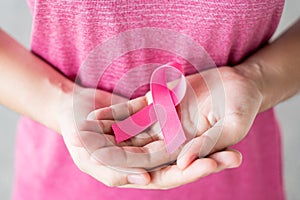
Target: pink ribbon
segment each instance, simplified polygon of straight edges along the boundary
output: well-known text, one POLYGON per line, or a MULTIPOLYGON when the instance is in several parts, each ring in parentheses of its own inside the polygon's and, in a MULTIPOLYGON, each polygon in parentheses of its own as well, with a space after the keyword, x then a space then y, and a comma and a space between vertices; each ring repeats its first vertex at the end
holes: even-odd
POLYGON ((130 138, 135 136, 143 131, 158 121, 161 128, 168 153, 173 153, 181 144, 185 142, 186 138, 179 118, 177 114, 175 106, 178 105, 183 98, 185 94, 186 90, 186 81, 184 76, 182 66, 178 63, 172 62, 165 65, 161 66, 154 71, 151 76, 150 85, 151 94, 153 99, 153 103, 152 103, 136 113, 122 121, 120 121, 112 125, 113 130, 116 138, 116 142, 119 143, 130 138), (178 83, 173 89, 169 89, 167 85, 166 72, 168 69, 180 76, 178 83))

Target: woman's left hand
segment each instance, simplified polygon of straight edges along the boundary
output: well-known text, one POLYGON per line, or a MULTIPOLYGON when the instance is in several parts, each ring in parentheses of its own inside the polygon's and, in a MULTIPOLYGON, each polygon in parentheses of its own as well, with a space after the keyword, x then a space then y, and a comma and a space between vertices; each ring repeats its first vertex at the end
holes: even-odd
POLYGON ((189 139, 189 142, 185 144, 177 159, 177 164, 179 168, 184 169, 194 162, 196 159, 204 157, 212 153, 220 151, 229 147, 241 141, 246 135, 251 127, 254 120, 260 109, 263 98, 260 88, 260 84, 248 77, 243 73, 243 69, 249 67, 242 64, 235 67, 229 67, 225 66, 205 71, 201 73, 188 76, 187 79, 191 89, 187 90, 187 94, 180 104, 179 113, 182 124, 189 139))

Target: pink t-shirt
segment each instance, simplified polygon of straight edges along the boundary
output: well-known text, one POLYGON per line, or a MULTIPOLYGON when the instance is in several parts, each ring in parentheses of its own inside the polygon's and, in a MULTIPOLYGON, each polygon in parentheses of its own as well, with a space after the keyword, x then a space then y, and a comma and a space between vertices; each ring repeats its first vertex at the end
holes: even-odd
MULTIPOLYGON (((50 63, 67 77, 74 81, 77 76, 83 86, 93 86, 96 82, 100 88, 111 92, 122 76, 136 66, 141 66, 135 75, 128 78, 121 83, 123 90, 117 91, 121 95, 127 96, 133 88, 150 75, 153 68, 147 67, 147 63, 165 63, 175 58, 192 55, 190 43, 201 46, 207 51, 217 66, 237 64, 250 54, 258 49, 269 40, 276 28, 280 18, 284 2, 280 0, 226 0, 222 1, 214 0, 151 0, 145 1, 127 0, 30 0, 28 2, 33 15, 32 44, 32 51, 50 63), (178 42, 173 41, 173 46, 178 45, 177 50, 181 47, 185 50, 179 55, 165 49, 143 48, 130 46, 132 41, 122 40, 122 34, 127 31, 138 31, 143 30, 137 38, 132 37, 138 44, 143 44, 147 47, 160 42, 161 38, 154 39, 154 34, 143 38, 142 34, 150 30, 163 30, 173 36, 179 33, 178 42), (119 57, 110 57, 112 61, 109 66, 101 72, 102 77, 98 84, 99 72, 93 62, 83 62, 90 59, 99 45, 103 47, 108 44, 117 45, 106 49, 107 57, 119 55, 119 57), (123 54, 115 49, 131 49, 123 54), (121 40, 113 40, 121 36, 121 40), (150 44, 147 37, 152 39, 150 44)), ((19 122, 16 146, 16 166, 14 200, 39 200, 68 199, 72 200, 127 199, 183 199, 230 200, 235 199, 254 200, 280 200, 284 199, 284 190, 282 178, 280 131, 272 109, 258 115, 249 133, 243 141, 235 146, 243 153, 243 163, 239 168, 226 170, 220 173, 214 174, 193 183, 169 190, 148 190, 109 188, 79 170, 73 162, 65 146, 61 136, 31 120, 24 118, 19 122)), ((135 92, 134 96, 141 96, 149 89, 146 85, 144 88, 135 92)), ((196 71, 185 65, 185 74, 190 74, 196 71)))

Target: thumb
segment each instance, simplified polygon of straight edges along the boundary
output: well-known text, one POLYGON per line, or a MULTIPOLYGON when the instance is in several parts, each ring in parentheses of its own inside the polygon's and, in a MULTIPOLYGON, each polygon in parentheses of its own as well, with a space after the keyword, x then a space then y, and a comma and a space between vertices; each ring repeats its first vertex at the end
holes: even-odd
POLYGON ((194 161, 195 159, 207 156, 207 155, 213 151, 219 139, 222 134, 223 129, 221 121, 217 122, 212 128, 209 129, 201 135, 197 137, 194 138, 184 145, 177 159, 177 164, 179 168, 184 169, 194 161))

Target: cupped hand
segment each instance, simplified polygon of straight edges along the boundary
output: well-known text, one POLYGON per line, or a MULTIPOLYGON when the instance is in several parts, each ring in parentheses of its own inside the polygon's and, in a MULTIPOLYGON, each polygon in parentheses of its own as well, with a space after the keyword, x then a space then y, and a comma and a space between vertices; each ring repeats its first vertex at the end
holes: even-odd
MULTIPOLYGON (((256 83, 246 77, 235 68, 229 67, 220 67, 222 68, 208 70, 199 74, 195 74, 187 77, 188 83, 188 88, 185 97, 177 108, 180 118, 188 140, 186 144, 176 152, 170 155, 165 151, 163 139, 158 127, 154 126, 137 136, 128 141, 133 145, 143 147, 141 152, 133 150, 136 147, 130 147, 126 149, 126 155, 130 155, 134 154, 133 159, 126 162, 129 167, 151 168, 165 164, 169 164, 152 171, 151 172, 151 182, 145 188, 165 188, 174 187, 194 181, 206 175, 231 167, 237 167, 241 162, 241 157, 239 153, 235 151, 226 148, 240 141, 247 133, 259 109, 262 97, 257 87, 256 83), (206 172, 193 171, 203 169, 201 167, 205 166, 206 172), (189 175, 183 177, 183 174, 188 174, 189 169, 194 173, 189 175), (228 160, 225 155, 230 155, 228 160), (173 163, 177 158, 177 163, 173 163)), ((120 120, 128 116, 128 109, 133 113, 137 111, 135 104, 146 104, 146 96, 117 106, 113 106, 97 110, 91 113, 94 119, 103 120, 111 120, 115 119, 120 120)), ((112 146, 105 151, 97 155, 104 158, 107 152, 120 147, 112 146)), ((119 166, 126 160, 119 160, 112 164, 119 166)))
MULTIPOLYGON (((103 158, 99 163, 99 159, 95 158, 95 154, 99 149, 103 149, 110 146, 115 146, 114 138, 111 134, 111 125, 112 121, 106 120, 98 121, 86 119, 88 114, 89 113, 96 108, 102 108, 108 106, 110 107, 112 94, 104 91, 91 89, 84 89, 78 86, 74 91, 73 95, 69 99, 71 100, 62 102, 61 109, 61 113, 59 117, 59 122, 62 136, 74 162, 80 170, 90 175, 99 181, 109 186, 119 186, 128 184, 145 185, 150 182, 150 177, 146 170, 141 168, 128 168, 125 163, 117 168, 108 164, 112 160, 124 159, 120 158, 126 154, 122 153, 122 149, 119 149, 118 154, 114 154, 113 156, 103 158)), ((121 101, 125 101, 124 98, 114 96, 121 101)), ((130 159, 130 154, 127 158, 130 159)))
POLYGON ((179 112, 185 132, 192 138, 182 149, 178 157, 177 162, 178 166, 182 169, 186 168, 196 159, 203 157, 231 146, 242 140, 246 135, 251 127, 254 120, 259 111, 263 96, 260 91, 258 83, 243 74, 243 70, 246 66, 241 65, 234 67, 222 67, 205 71, 200 74, 195 74, 187 77, 192 90, 188 91, 180 106, 179 112), (190 98, 191 95, 195 98, 190 98))
MULTIPOLYGON (((147 153, 140 153, 146 151, 142 146, 131 146, 140 143, 139 141, 127 141, 117 146, 111 129, 111 124, 115 122, 112 120, 87 120, 87 115, 96 108, 111 108, 111 94, 100 90, 84 89, 80 88, 76 89, 71 102, 64 101, 61 106, 62 110, 59 118, 61 131, 63 138, 73 160, 80 170, 108 186, 114 186, 136 188, 143 188, 147 189, 151 188, 162 189, 175 187, 199 178, 227 167, 234 167, 234 165, 238 165, 240 157, 239 153, 232 150, 217 153, 205 159, 200 160, 191 165, 184 170, 179 169, 176 165, 172 165, 155 170, 150 173, 143 168, 130 167, 131 162, 143 163, 136 165, 148 164, 145 160, 150 158, 147 153), (136 154, 128 154, 128 148, 141 154, 140 160, 136 160, 136 154), (116 160, 123 160, 123 164, 115 166, 111 164, 116 160), (102 150, 107 153, 102 155, 102 150), (119 147, 112 149, 110 147, 119 147)), ((141 98, 129 102, 133 112, 139 110, 145 105, 145 101, 141 98)), ((128 101, 120 97, 114 96, 119 102, 128 101)), ((148 140, 149 143, 157 140, 148 140)))

